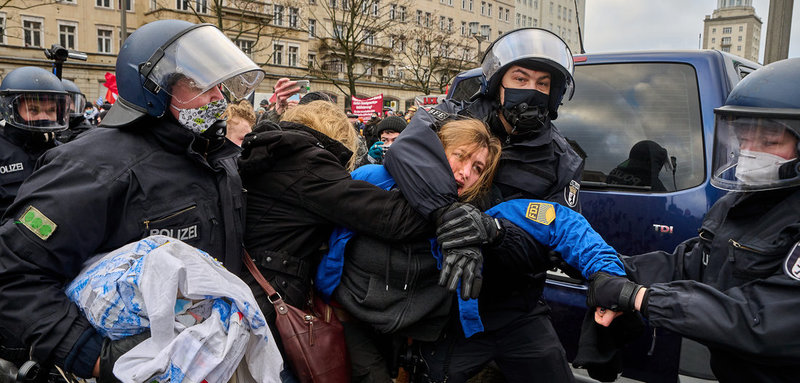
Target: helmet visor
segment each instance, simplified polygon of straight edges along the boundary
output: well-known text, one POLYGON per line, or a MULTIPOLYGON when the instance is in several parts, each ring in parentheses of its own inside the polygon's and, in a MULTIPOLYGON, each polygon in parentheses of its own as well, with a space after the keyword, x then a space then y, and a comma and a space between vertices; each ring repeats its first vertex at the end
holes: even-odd
POLYGON ((54 93, 39 92, 35 93, 18 93, 6 94, 0 97, 2 104, 3 116, 7 123, 24 130, 43 132, 51 132, 63 130, 68 127, 69 116, 70 98, 67 93, 54 93))
POLYGON ((488 48, 481 65, 485 78, 489 81, 503 68, 512 63, 527 60, 538 61, 558 71, 565 79, 565 94, 570 100, 574 89, 573 80, 574 64, 572 54, 566 43, 553 33, 541 29, 530 28, 515 30, 501 37, 488 48))
POLYGON ((86 97, 81 93, 69 93, 70 101, 69 109, 70 107, 69 113, 73 116, 82 115, 87 101, 86 97))
POLYGON ((759 117, 748 116, 718 115, 716 119, 715 140, 712 164, 712 185, 724 190, 735 191, 755 191, 776 189, 800 185, 800 175, 798 171, 798 137, 797 133, 800 129, 800 119, 794 118, 759 117))
POLYGON ((264 72, 218 29, 210 25, 203 25, 186 33, 164 49, 164 54, 147 77, 157 84, 180 103, 187 103, 217 85, 221 85, 223 91, 229 97, 236 99, 247 98, 264 78, 264 72))

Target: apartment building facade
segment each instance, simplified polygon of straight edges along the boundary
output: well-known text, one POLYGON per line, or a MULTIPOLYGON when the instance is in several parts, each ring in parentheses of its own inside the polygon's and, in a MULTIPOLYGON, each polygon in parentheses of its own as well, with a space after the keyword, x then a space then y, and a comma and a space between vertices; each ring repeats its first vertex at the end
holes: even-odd
MULTIPOLYGON (((533 0, 530 11, 539 10, 536 25, 519 23, 520 0, 274 0, 270 2, 251 0, 127 0, 125 18, 128 35, 143 24, 160 19, 181 19, 193 22, 207 22, 217 25, 246 53, 267 72, 267 77, 256 92, 269 94, 275 80, 282 77, 311 79, 312 89, 328 93, 344 108, 349 98, 348 71, 356 73, 354 96, 367 97, 383 94, 386 105, 402 111, 412 104, 415 96, 423 95, 425 76, 429 77, 427 93, 441 93, 453 74, 478 65, 483 50, 499 36, 518 27, 535 26, 548 28, 560 35, 577 51, 577 29, 569 23, 575 21, 575 9, 566 9, 571 0, 556 1, 553 11, 539 9, 541 0, 533 0), (349 69, 343 59, 343 41, 360 42, 353 66, 349 69), (360 28, 348 28, 347 23, 363 23, 360 28)), ((43 50, 55 44, 87 54, 87 61, 69 60, 63 64, 63 77, 75 82, 91 101, 106 94, 105 73, 114 73, 116 56, 120 49, 123 0, 16 0, 0 9, 0 77, 20 66, 52 67, 52 61, 46 59, 43 50)))
POLYGON ((704 20, 703 49, 716 49, 736 55, 755 62, 759 62, 759 47, 761 39, 761 33, 762 21, 756 14, 751 0, 717 0, 717 7, 711 15, 706 15, 704 20))

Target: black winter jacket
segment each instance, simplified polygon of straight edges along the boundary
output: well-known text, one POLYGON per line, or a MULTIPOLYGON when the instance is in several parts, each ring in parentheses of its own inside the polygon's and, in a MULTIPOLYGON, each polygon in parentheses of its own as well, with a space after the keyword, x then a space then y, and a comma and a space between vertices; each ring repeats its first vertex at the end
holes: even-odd
POLYGON ((0 217, 6 211, 13 201, 21 184, 33 172, 37 159, 47 150, 57 145, 52 135, 48 142, 44 140, 45 135, 41 133, 36 133, 25 131, 8 125, 1 128, 0 135, 0 217), (34 134, 41 138, 37 140, 32 139, 34 134))
MULTIPOLYGON (((334 227, 341 226, 391 242, 431 236, 434 228, 406 202, 400 193, 386 191, 366 182, 352 180, 344 166, 352 154, 342 144, 318 132, 299 124, 280 122, 280 128, 260 123, 255 132, 245 137, 239 171, 248 194, 245 245, 264 276, 289 304, 303 306, 310 289, 310 284, 320 258, 334 227)), ((254 292, 264 312, 271 318, 274 309, 261 295, 260 288, 255 285, 254 292)))
POLYGON ((668 329, 707 345, 711 352, 711 366, 719 382, 795 382, 800 368, 800 327, 797 322, 800 311, 800 251, 797 244, 800 239, 800 188, 776 191, 728 194, 713 205, 703 222, 699 236, 681 243, 672 254, 661 251, 623 258, 628 275, 651 289, 645 312, 651 325, 668 329))
POLYGON ((207 252, 220 260, 234 273, 240 269, 243 208, 242 189, 235 162, 239 148, 222 138, 209 141, 180 126, 171 118, 141 120, 127 129, 99 128, 88 131, 82 138, 49 150, 41 158, 37 169, 21 186, 16 200, 6 213, 9 218, 0 229, 0 325, 6 333, 21 339, 38 361, 52 361, 81 376, 89 376, 99 355, 102 339, 64 293, 64 286, 75 277, 90 258, 153 234, 165 234, 182 240, 207 252))
MULTIPOLYGON (((427 214, 456 201, 456 184, 441 145, 431 129, 457 115, 481 119, 488 124, 493 134, 502 140, 503 148, 497 174, 493 185, 494 193, 489 207, 504 201, 521 198, 545 199, 579 210, 578 193, 583 161, 554 126, 535 137, 507 135, 498 118, 494 102, 481 99, 465 104, 448 101, 429 111, 422 109, 415 114, 411 122, 396 140, 383 162, 408 200, 422 213, 427 214)), ((540 298, 545 284, 546 270, 551 267, 549 250, 519 229, 507 230, 504 240, 496 247, 484 249, 483 285, 479 299, 481 317, 487 330, 499 329, 520 316, 547 311, 540 298)))

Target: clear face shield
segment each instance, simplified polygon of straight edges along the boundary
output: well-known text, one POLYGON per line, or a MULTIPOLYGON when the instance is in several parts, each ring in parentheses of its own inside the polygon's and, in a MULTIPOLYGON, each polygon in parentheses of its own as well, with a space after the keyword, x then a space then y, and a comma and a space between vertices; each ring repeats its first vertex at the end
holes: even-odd
POLYGON ((798 170, 798 131, 800 131, 800 115, 792 118, 782 117, 767 117, 741 116, 733 114, 718 114, 716 118, 715 140, 712 165, 712 185, 724 190, 735 191, 756 191, 777 189, 800 185, 800 174, 798 170))
POLYGON ((142 71, 153 82, 168 93, 173 99, 182 104, 190 102, 213 87, 219 85, 222 92, 230 100, 244 99, 250 95, 264 78, 264 72, 218 29, 210 25, 203 25, 189 31, 163 49, 163 54, 149 73, 142 71))
POLYGON ((556 35, 546 30, 530 28, 531 29, 519 29, 508 33, 497 40, 487 51, 482 62, 482 70, 488 82, 502 68, 510 63, 528 59, 533 59, 548 65, 560 72, 561 76, 565 78, 565 95, 567 100, 571 99, 574 89, 573 77, 574 65, 572 54, 566 43, 556 35))
POLYGON ((69 114, 73 117, 81 116, 83 114, 87 100, 85 96, 81 93, 69 93, 70 101, 69 109, 69 114))
POLYGON ((68 128, 71 99, 67 93, 31 92, 33 93, 11 93, 0 96, 2 107, 3 117, 7 123, 24 130, 39 132, 54 132, 63 130, 68 128))

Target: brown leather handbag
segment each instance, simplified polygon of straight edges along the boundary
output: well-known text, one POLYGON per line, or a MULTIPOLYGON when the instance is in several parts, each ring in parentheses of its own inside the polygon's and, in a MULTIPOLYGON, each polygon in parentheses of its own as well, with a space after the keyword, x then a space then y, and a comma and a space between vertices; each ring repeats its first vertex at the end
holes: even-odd
POLYGON ((314 294, 312 311, 305 311, 284 302, 281 296, 265 279, 254 263, 246 250, 242 260, 255 279, 267 294, 268 300, 274 305, 276 313, 276 327, 283 343, 284 353, 293 371, 301 383, 350 383, 350 367, 342 325, 334 313, 332 307, 314 294))

